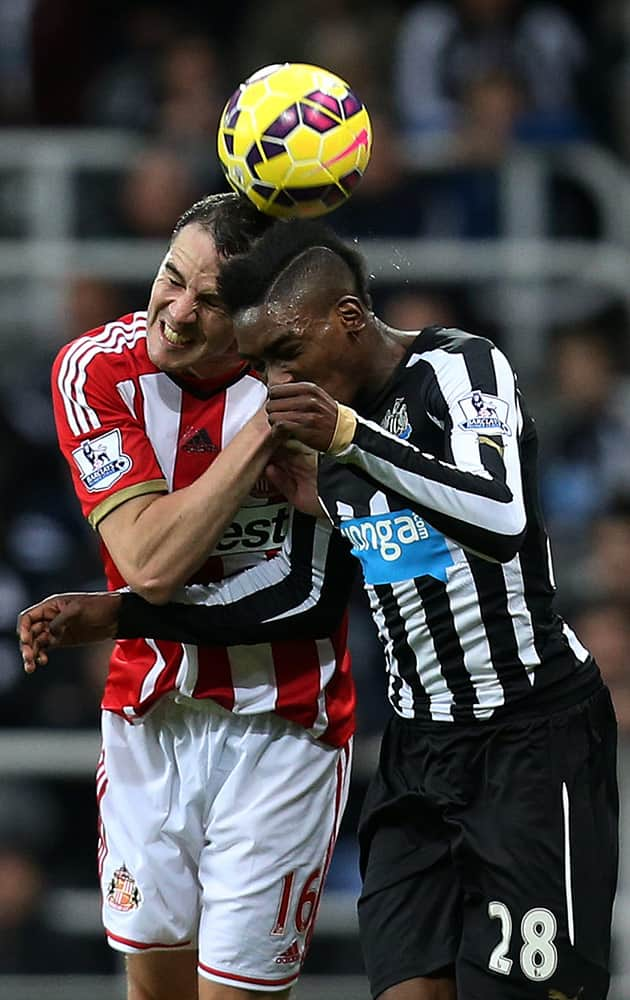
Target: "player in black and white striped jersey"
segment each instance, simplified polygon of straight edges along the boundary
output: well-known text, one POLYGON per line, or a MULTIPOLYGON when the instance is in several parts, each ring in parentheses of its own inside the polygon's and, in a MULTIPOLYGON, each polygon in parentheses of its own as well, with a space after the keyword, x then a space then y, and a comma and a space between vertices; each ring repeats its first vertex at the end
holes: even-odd
POLYGON ((385 734, 379 767, 366 801, 360 832, 364 887, 359 909, 365 958, 374 996, 397 1000, 549 997, 554 994, 602 998, 607 994, 611 912, 617 865, 617 808, 614 711, 595 662, 552 608, 554 587, 549 548, 537 497, 536 434, 507 359, 490 341, 455 330, 429 328, 415 335, 389 329, 372 314, 361 259, 318 225, 298 223, 273 227, 242 260, 235 259, 221 274, 221 294, 233 313, 240 353, 263 366, 270 388, 267 409, 271 425, 321 453, 317 490, 320 503, 358 556, 388 665, 390 699, 396 713, 385 734))
MULTIPOLYGON (((373 315, 361 258, 320 224, 297 222, 274 225, 244 257, 227 262, 220 278, 221 296, 231 310, 242 356, 264 368, 269 386, 268 416, 273 427, 321 453, 316 494, 285 465, 282 487, 295 504, 313 512, 322 507, 360 561, 374 617, 384 646, 394 716, 386 728, 378 770, 365 803, 360 832, 364 885, 359 911, 366 964, 374 996, 390 1000, 514 1000, 561 995, 604 1000, 609 980, 610 921, 617 866, 616 724, 610 698, 592 658, 552 608, 554 587, 547 539, 537 497, 536 434, 505 356, 487 340, 456 330, 430 328, 411 334, 389 328, 373 315)), ((206 606, 179 604, 152 609, 130 594, 115 611, 120 635, 184 636, 187 641, 235 642, 250 618, 264 622, 272 639, 279 622, 269 620, 269 593, 262 591, 244 604, 235 582, 233 606, 218 607, 217 595, 196 593, 206 606)), ((297 635, 305 622, 298 611, 293 620, 297 635)))

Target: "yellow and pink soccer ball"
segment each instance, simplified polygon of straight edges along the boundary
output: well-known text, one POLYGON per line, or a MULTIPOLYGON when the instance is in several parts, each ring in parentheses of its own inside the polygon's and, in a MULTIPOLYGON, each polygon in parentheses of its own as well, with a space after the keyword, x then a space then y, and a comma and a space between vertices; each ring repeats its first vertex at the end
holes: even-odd
POLYGON ((232 94, 222 113, 218 130, 218 155, 228 181, 234 189, 248 197, 259 210, 277 217, 314 217, 332 211, 350 196, 367 168, 372 149, 372 129, 367 109, 347 83, 326 69, 306 64, 285 63, 264 67, 252 75, 232 94))

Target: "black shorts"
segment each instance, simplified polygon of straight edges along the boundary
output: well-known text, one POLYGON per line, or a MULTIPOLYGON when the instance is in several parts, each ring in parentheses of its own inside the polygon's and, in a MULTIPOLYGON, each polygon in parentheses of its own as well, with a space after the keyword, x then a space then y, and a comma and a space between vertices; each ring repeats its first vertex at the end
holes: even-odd
POLYGON ((546 718, 462 727, 446 725, 433 729, 397 717, 389 722, 383 738, 379 767, 369 789, 360 823, 361 866, 364 883, 359 908, 362 947, 373 996, 404 980, 438 974, 456 977, 459 1000, 519 1000, 523 998, 603 1000, 609 984, 610 927, 618 860, 618 804, 616 774, 616 720, 607 688, 602 688, 586 702, 546 718))

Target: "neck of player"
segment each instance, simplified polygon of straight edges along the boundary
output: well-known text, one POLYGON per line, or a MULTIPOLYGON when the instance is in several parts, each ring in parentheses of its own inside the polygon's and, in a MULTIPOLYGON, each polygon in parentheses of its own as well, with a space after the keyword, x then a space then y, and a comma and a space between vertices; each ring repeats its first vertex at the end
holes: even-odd
POLYGON ((417 332, 407 332, 390 327, 375 316, 366 327, 361 358, 357 370, 361 374, 355 388, 353 403, 360 411, 362 406, 380 392, 390 379, 406 352, 417 336, 417 332))

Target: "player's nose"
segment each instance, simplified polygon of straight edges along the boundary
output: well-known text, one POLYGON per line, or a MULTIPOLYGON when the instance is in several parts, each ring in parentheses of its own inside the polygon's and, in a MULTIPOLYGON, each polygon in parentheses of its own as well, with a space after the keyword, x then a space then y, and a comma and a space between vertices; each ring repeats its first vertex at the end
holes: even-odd
POLYGON ((190 294, 186 290, 182 290, 179 294, 174 297, 170 303, 168 309, 170 315, 175 322, 180 323, 185 323, 193 321, 196 317, 196 301, 194 295, 190 294))

